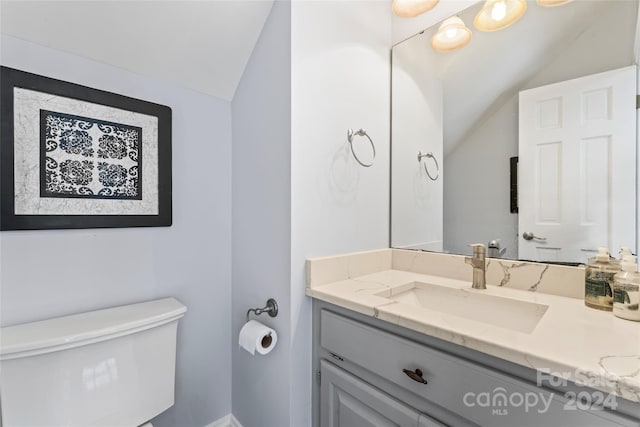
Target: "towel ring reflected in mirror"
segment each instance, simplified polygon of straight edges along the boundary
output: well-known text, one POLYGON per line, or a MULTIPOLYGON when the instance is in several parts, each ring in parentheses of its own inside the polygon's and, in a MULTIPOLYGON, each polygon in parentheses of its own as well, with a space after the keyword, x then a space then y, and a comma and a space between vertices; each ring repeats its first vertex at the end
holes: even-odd
POLYGON ((372 166, 375 159, 376 153, 375 146, 371 138, 364 129, 360 129, 356 131, 352 129, 348 129, 347 135, 351 150, 352 154, 357 162, 364 167, 368 167, 372 166), (373 155, 372 158, 371 163, 365 163, 360 160, 356 154, 353 148, 353 142, 354 136, 362 136, 366 137, 369 141, 371 145, 373 155))
POLYGON ((439 166, 437 160, 431 151, 425 154, 422 154, 420 150, 417 155, 418 161, 418 162, 423 164, 424 169, 427 175, 430 179, 434 181, 438 179, 439 175, 439 166), (424 157, 430 158, 434 160, 436 172, 435 173, 435 177, 431 175, 427 166, 426 162, 421 162, 424 157))

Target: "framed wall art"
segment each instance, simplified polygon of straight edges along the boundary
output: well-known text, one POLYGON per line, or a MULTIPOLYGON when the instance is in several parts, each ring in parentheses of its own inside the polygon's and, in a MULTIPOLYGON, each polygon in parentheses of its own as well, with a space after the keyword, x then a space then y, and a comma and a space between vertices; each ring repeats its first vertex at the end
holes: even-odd
POLYGON ((172 114, 170 107, 0 66, 0 192, 0 230, 53 229, 157 226, 170 226, 172 222, 171 128, 172 114))

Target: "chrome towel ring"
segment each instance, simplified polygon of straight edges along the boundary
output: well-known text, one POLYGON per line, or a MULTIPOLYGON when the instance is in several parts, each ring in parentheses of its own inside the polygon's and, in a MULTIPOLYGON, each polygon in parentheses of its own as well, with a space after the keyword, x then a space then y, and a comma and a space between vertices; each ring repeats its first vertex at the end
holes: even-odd
POLYGON ((364 167, 368 167, 372 166, 375 159, 376 154, 375 145, 370 137, 364 129, 360 129, 354 132, 353 129, 348 129, 347 135, 351 150, 352 153, 355 159, 360 165, 364 167), (373 156, 371 163, 367 164, 362 162, 357 156, 353 148, 353 139, 354 135, 361 136, 365 136, 369 141, 371 145, 373 156))
POLYGON ((419 163, 423 163, 424 168, 426 173, 430 179, 434 181, 438 179, 439 175, 439 166, 437 160, 431 151, 425 154, 422 154, 420 150, 417 155, 418 161, 419 163), (429 171, 426 162, 421 162, 424 157, 430 158, 434 161, 436 169, 435 177, 432 176, 429 171))

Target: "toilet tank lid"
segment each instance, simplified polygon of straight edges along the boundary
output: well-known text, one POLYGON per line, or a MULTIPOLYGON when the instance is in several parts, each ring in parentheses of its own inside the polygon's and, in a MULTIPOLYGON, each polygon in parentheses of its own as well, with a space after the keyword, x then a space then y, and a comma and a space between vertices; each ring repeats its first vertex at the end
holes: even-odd
POLYGON ((178 319, 184 316, 187 308, 174 298, 166 298, 157 300, 105 309, 1 328, 0 333, 0 360, 4 360, 29 356, 62 350, 114 338, 158 326, 178 319))

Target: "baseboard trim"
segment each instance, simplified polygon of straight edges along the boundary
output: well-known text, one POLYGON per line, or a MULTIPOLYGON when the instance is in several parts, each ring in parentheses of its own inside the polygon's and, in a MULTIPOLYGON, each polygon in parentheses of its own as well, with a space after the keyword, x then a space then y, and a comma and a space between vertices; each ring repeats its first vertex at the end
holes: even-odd
POLYGON ((211 423, 204 427, 243 427, 233 414, 229 414, 211 423))

